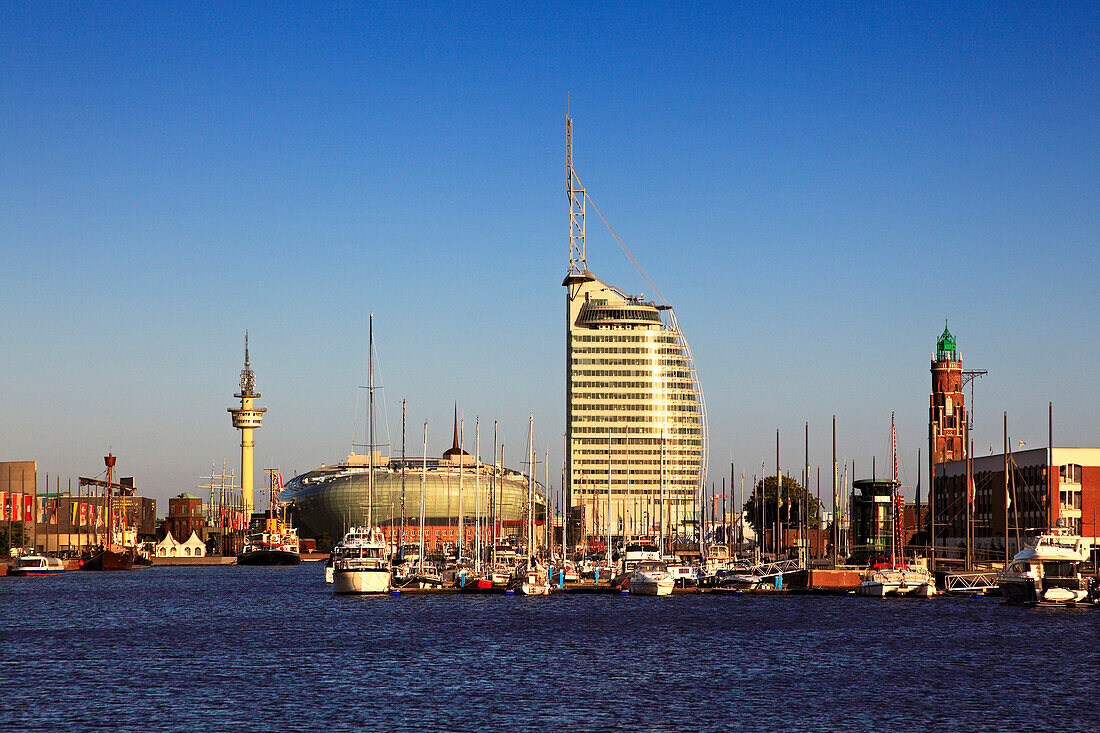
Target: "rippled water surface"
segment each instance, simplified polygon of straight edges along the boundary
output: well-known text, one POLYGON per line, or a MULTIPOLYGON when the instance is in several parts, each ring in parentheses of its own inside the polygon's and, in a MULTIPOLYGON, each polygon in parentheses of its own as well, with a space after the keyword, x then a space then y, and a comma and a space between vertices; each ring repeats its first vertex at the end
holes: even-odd
POLYGON ((157 567, 125 573, 70 573, 54 578, 0 578, 0 728, 7 730, 246 730, 250 731, 443 730, 1018 730, 1094 731, 1100 728, 1097 703, 1099 609, 1018 609, 991 599, 882 600, 816 596, 679 596, 667 598, 562 595, 545 598, 466 596, 334 597, 316 562, 291 568, 157 567))

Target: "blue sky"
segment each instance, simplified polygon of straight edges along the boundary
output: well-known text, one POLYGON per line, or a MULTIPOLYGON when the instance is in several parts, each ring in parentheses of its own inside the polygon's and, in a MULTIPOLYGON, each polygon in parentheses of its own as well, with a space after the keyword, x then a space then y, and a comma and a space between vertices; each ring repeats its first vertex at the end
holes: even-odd
MULTIPOLYGON (((888 463, 890 412, 897 412, 903 483, 916 483, 918 449, 926 445, 930 355, 948 317, 967 367, 990 370, 976 388, 978 453, 1000 445, 1003 410, 1014 441, 1045 443, 1047 402, 1055 404, 1055 443, 1100 446, 1098 413, 1100 215, 1100 5, 1063 3, 968 7, 951 4, 817 4, 419 5, 5 3, 0 10, 0 242, 5 274, 0 307, 0 460, 33 459, 53 476, 95 475, 108 447, 147 494, 163 498, 193 488, 212 463, 238 466, 238 439, 228 417, 247 328, 266 417, 257 437, 257 464, 293 472, 336 461, 362 440, 368 313, 373 311, 388 434, 399 449, 401 398, 408 399, 410 452, 417 453, 424 419, 433 455, 447 447, 456 400, 472 447, 473 419, 499 420, 509 455, 518 457, 530 412, 557 484, 564 427, 564 273, 569 256, 564 160, 566 99, 575 122, 575 166, 594 200, 674 307, 695 354, 710 413, 711 475, 718 481, 733 458, 749 474, 773 463, 775 429, 781 428, 786 470, 801 466, 803 423, 810 422, 812 464, 829 465, 828 422, 837 414, 840 455, 868 474, 872 455, 888 463)), ((649 288, 592 216, 588 251, 591 270, 633 293, 649 288)))

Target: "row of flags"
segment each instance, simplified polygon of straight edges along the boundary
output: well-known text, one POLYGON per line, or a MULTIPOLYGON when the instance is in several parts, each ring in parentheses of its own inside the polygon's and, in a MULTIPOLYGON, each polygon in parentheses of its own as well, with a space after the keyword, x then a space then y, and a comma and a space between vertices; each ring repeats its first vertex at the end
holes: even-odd
POLYGON ((0 492, 0 521, 21 521, 30 522, 35 521, 36 513, 35 495, 12 492, 9 497, 8 492, 0 492))
MULTIPOLYGON (((61 502, 59 498, 37 497, 35 495, 0 491, 0 521, 11 522, 36 522, 57 525, 61 502)), ((73 527, 103 528, 107 522, 104 505, 73 501, 70 505, 70 522, 73 527)), ((124 512, 121 521, 124 530, 127 524, 124 512)))
POLYGON ((243 511, 228 510, 224 507, 221 507, 220 527, 225 528, 230 528, 236 530, 244 529, 248 526, 245 520, 243 511))

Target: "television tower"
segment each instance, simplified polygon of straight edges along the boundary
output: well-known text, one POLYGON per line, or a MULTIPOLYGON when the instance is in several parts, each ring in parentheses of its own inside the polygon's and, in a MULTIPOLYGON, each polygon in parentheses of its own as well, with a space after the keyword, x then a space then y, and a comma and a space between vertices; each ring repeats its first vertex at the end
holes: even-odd
POLYGON ((241 400, 240 408, 226 408, 232 416, 233 427, 241 431, 241 494, 245 521, 248 522, 253 512, 253 430, 261 427, 262 417, 267 408, 254 408, 253 401, 261 395, 255 391, 255 376, 250 367, 248 347, 248 335, 246 330, 245 339, 245 359, 240 381, 240 392, 233 396, 241 400))

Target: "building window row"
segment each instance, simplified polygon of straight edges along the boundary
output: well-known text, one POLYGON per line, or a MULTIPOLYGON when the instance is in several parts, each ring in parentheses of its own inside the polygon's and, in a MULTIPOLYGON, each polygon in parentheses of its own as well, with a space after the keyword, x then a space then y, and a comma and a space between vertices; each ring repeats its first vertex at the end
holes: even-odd
POLYGON ((624 400, 628 399, 643 400, 686 400, 695 401, 696 395, 692 392, 673 392, 633 393, 627 392, 619 393, 575 391, 573 395, 574 399, 591 399, 624 400))
POLYGON ((608 388, 628 389, 635 388, 669 390, 682 390, 695 395, 694 383, 690 382, 663 382, 659 380, 649 380, 645 381, 613 382, 590 382, 572 381, 574 391, 578 390, 608 388))
POLYGON ((628 410, 650 412, 661 412, 665 411, 678 412, 699 412, 699 406, 693 400, 692 404, 683 405, 677 404, 617 403, 608 404, 591 403, 576 403, 572 405, 572 411, 610 411, 619 412, 623 410, 628 410))
POLYGON ((573 343, 608 343, 612 342, 635 343, 654 343, 679 344, 679 338, 675 335, 666 335, 660 330, 645 328, 643 329, 632 329, 613 335, 573 334, 572 339, 573 343))
POLYGON ((652 348, 631 347, 625 346, 621 347, 609 346, 601 346, 599 347, 574 347, 573 354, 619 354, 623 353, 630 354, 658 354, 664 351, 652 348))
MULTIPOLYGON (((602 436, 606 440, 609 424, 621 422, 647 424, 653 422, 644 416, 621 416, 623 419, 613 418, 603 418, 595 416, 590 417, 582 415, 572 416, 570 428, 574 435, 584 433, 602 436), (602 423, 599 427, 587 428, 576 423, 595 422, 602 423)), ((678 420, 679 425, 670 425, 660 429, 650 429, 634 425, 629 426, 631 434, 646 432, 656 435, 663 435, 669 445, 677 441, 687 444, 687 440, 684 436, 701 435, 701 428, 688 426, 701 422, 696 420, 678 420)))
POLYGON ((619 378, 630 377, 646 377, 656 380, 683 379, 694 380, 690 371, 681 371, 667 370, 659 372, 652 370, 623 370, 589 369, 574 369, 571 373, 574 377, 578 376, 593 377, 615 377, 619 378))

